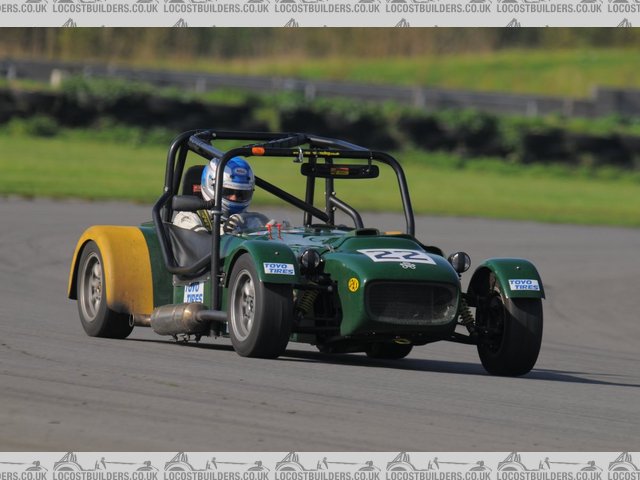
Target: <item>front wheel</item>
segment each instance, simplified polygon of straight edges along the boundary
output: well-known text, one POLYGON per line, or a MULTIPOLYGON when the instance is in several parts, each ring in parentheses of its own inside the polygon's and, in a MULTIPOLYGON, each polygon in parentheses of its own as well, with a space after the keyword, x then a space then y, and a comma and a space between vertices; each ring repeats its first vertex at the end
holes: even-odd
POLYGON ((543 318, 542 301, 538 298, 506 298, 502 292, 496 286, 478 309, 476 316, 476 323, 480 333, 480 342, 477 348, 482 365, 491 375, 508 376, 519 376, 528 373, 534 366, 537 360, 541 345, 543 326, 543 318))
POLYGON ((279 284, 267 284, 260 282, 254 263, 249 255, 244 254, 235 263, 231 276, 229 286, 228 312, 229 318, 229 333, 234 349, 239 355, 247 357, 276 358, 285 352, 291 331, 293 320, 293 297, 291 285, 279 284))
POLYGON ((76 295, 79 314, 82 325, 85 331, 89 336, 111 338, 126 338, 133 329, 129 322, 129 316, 112 310, 108 307, 106 298, 104 262, 99 248, 95 242, 91 241, 83 248, 79 264, 76 281, 77 288, 76 295))

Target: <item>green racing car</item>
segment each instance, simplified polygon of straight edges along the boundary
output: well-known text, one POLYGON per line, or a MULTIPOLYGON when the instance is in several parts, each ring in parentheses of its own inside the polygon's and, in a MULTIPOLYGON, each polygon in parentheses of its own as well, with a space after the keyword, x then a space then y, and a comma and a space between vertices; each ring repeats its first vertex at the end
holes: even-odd
POLYGON ((163 193, 152 208, 152 221, 136 226, 92 226, 83 233, 76 246, 69 278, 68 297, 77 300, 80 320, 88 336, 126 338, 135 327, 149 327, 158 334, 185 340, 207 336, 229 336, 236 353, 249 357, 276 358, 284 353, 289 342, 309 343, 326 353, 365 352, 370 358, 399 359, 408 355, 412 348, 441 340, 476 345, 483 367, 493 375, 516 376, 528 373, 537 361, 542 335, 544 290, 540 276, 531 261, 515 258, 491 258, 477 266, 464 293, 460 276, 471 267, 468 254, 457 251, 446 258, 441 248, 425 245, 416 238, 413 212, 405 175, 398 161, 388 154, 335 139, 300 133, 275 133, 192 130, 177 136, 169 147, 163 193), (206 202, 193 186, 199 182, 204 163, 218 158, 220 172, 232 158, 240 156, 256 162, 288 161, 306 185, 303 199, 257 176, 254 185, 299 210, 303 217, 301 225, 267 224, 249 212, 242 229, 222 234, 222 182, 216 182, 214 199, 206 202), (363 223, 361 214, 337 195, 336 185, 378 178, 381 166, 394 171, 404 212, 405 232, 384 232, 363 223), (176 211, 211 211, 211 231, 194 231, 173 226, 171 219, 176 211), (336 225, 336 210, 354 225, 336 225), (323 202, 317 202, 316 187, 319 181, 324 188, 323 202), (221 150, 218 145, 240 144, 221 150))

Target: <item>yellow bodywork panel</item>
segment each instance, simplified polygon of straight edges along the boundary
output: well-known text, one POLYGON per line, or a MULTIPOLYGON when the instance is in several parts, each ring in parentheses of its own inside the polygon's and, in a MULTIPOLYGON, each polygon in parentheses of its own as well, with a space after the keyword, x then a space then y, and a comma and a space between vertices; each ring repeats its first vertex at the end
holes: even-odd
POLYGON ((76 300, 76 281, 81 253, 87 242, 92 241, 96 243, 100 251, 102 258, 104 272, 104 285, 108 307, 116 312, 127 313, 150 314, 153 309, 153 292, 151 268, 149 252, 145 239, 140 229, 136 227, 110 226, 93 226, 86 230, 78 241, 73 257, 68 286, 68 297, 76 300))

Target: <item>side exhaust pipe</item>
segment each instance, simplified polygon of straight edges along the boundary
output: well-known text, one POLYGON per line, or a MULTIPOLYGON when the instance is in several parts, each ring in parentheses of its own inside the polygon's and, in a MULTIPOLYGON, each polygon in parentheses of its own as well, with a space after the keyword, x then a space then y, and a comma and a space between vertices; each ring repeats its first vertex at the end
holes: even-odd
POLYGON ((151 317, 150 315, 142 314, 132 314, 129 319, 129 325, 132 326, 151 327, 151 323, 150 321, 151 317))
POLYGON ((186 303, 184 304, 176 304, 163 306, 155 309, 151 315, 139 314, 133 314, 130 318, 130 324, 133 326, 150 327, 157 333, 161 335, 170 335, 172 336, 184 334, 188 335, 193 334, 207 334, 210 329, 210 325, 212 321, 226 322, 227 318, 226 312, 211 310, 207 310, 205 305, 201 303, 186 303))
POLYGON ((198 316, 198 312, 206 310, 206 306, 201 303, 186 303, 163 306, 155 309, 152 313, 150 319, 150 327, 157 333, 161 335, 169 335, 173 336, 181 334, 205 334, 209 332, 211 322, 198 316))

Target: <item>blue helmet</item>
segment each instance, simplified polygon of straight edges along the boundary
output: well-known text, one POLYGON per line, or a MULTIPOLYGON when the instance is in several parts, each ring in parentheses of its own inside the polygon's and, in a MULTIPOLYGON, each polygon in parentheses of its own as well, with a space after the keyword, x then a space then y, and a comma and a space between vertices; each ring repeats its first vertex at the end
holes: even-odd
MULTIPOLYGON (((255 178, 249 163, 244 159, 240 157, 234 157, 228 161, 225 167, 223 179, 222 204, 223 217, 227 217, 233 214, 245 212, 251 201, 255 184, 255 178)), ((212 159, 209 163, 203 170, 201 181, 201 192, 204 199, 208 201, 213 200, 216 177, 219 163, 219 159, 212 159)))

